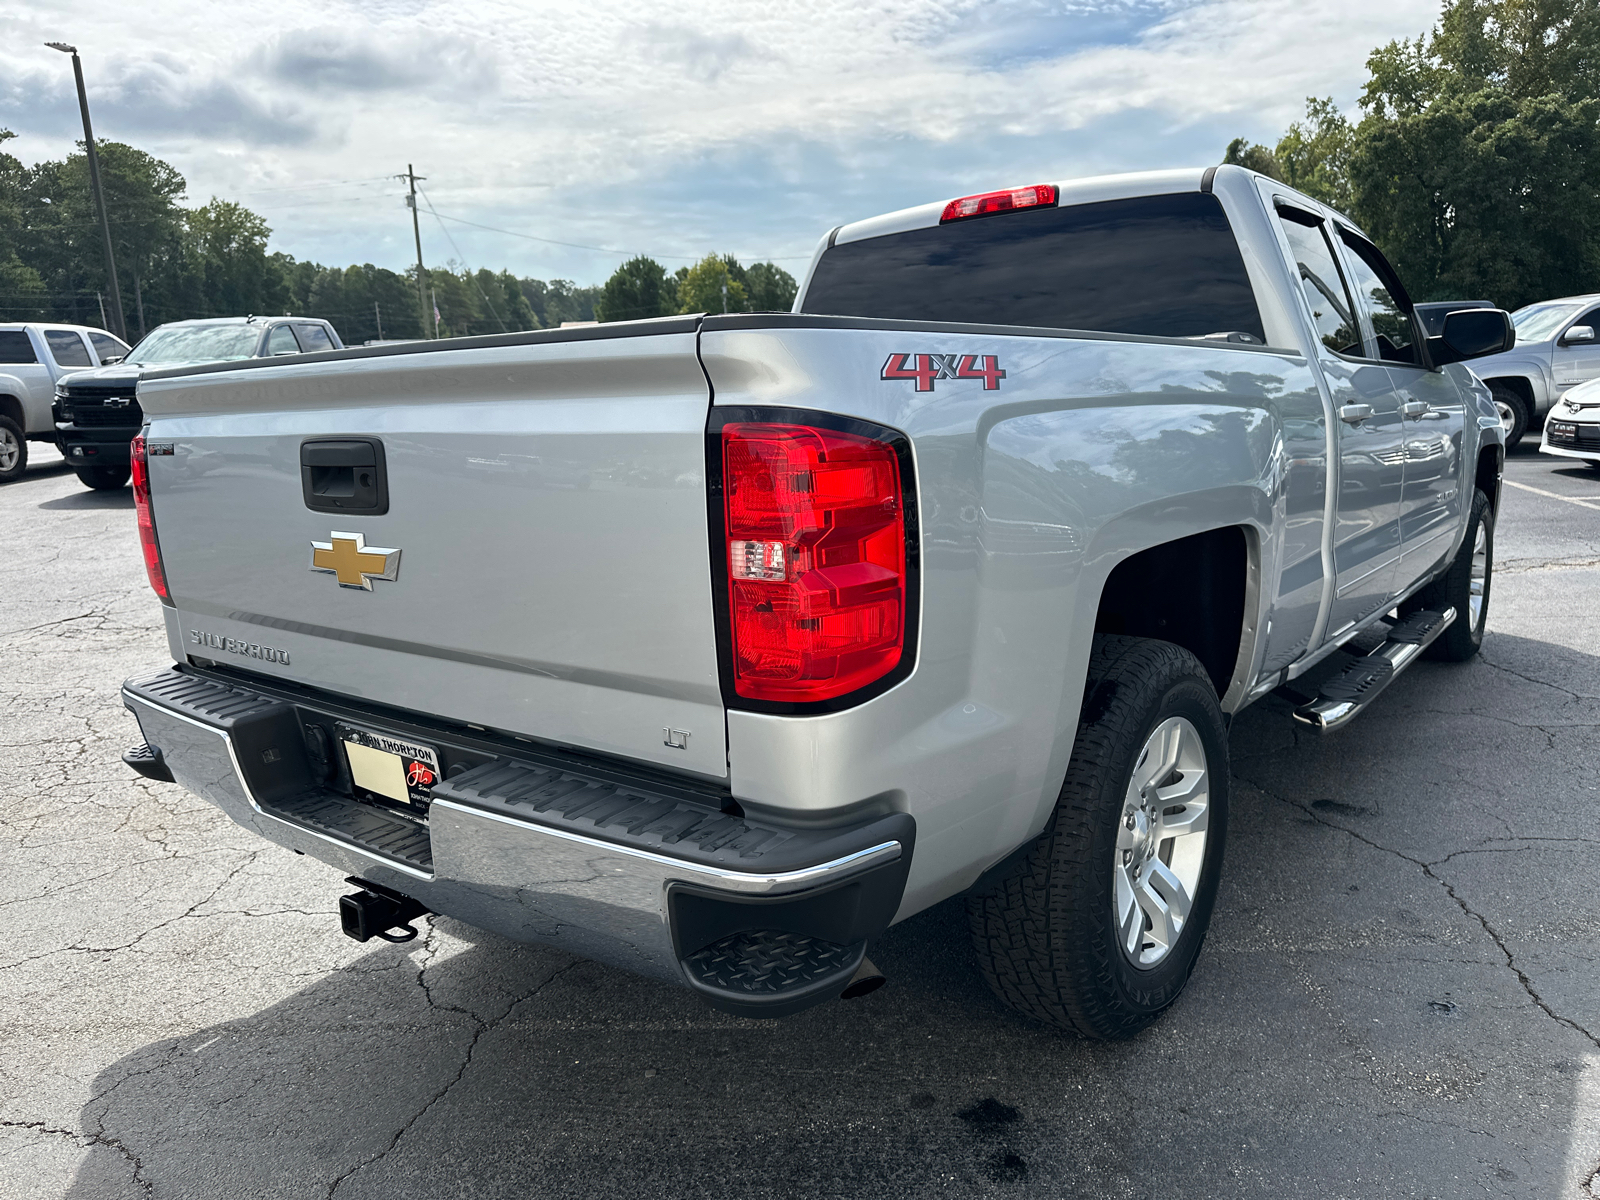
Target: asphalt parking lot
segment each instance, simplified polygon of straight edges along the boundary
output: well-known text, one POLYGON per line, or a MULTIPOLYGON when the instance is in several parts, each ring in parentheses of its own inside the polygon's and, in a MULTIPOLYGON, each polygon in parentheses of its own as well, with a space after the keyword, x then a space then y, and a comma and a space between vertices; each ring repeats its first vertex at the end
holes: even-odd
POLYGON ((158 605, 143 579, 130 492, 90 493, 44 448, 24 480, 0 490, 0 916, 0 1197, 648 1197, 679 1196, 1600 1197, 1600 487, 1600 473, 1543 457, 1527 446, 1508 464, 1488 633, 1481 659, 1463 667, 1423 663, 1394 685, 1372 714, 1325 740, 1297 731, 1274 699, 1234 723, 1235 810, 1217 917, 1190 991, 1157 1026, 1129 1044, 1090 1045, 1017 1019, 989 997, 970 958, 960 900, 896 926, 872 954, 891 982, 875 995, 767 1024, 719 1016, 684 992, 438 918, 413 945, 357 944, 338 934, 336 871, 245 835, 200 799, 133 775, 117 757, 137 732, 117 693, 122 678, 166 661, 158 605))

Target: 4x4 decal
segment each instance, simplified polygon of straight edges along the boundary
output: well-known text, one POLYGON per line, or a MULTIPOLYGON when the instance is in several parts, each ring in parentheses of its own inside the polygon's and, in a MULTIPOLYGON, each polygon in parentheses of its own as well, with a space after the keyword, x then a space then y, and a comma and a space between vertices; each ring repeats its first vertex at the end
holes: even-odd
POLYGON ((889 355, 879 376, 884 380, 914 379, 916 392, 932 392, 936 381, 947 379, 982 379, 984 390, 998 390, 1000 380, 1006 378, 1006 371, 999 367, 997 355, 922 354, 894 353, 889 355), (908 366, 908 360, 914 360, 914 365, 908 366))

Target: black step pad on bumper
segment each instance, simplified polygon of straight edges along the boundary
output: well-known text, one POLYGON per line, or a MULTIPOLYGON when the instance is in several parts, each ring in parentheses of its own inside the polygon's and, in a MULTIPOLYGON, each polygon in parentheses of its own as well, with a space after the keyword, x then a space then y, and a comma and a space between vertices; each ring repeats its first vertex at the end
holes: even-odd
POLYGON ((479 764, 433 785, 431 798, 541 826, 661 855, 693 865, 763 875, 797 871, 898 840, 909 859, 915 824, 908 815, 896 813, 846 826, 811 829, 791 827, 722 811, 727 796, 703 784, 635 770, 623 761, 587 762, 519 742, 514 750, 499 742, 364 709, 357 704, 232 683, 183 667, 126 682, 125 691, 228 734, 255 801, 272 814, 423 869, 431 869, 427 827, 327 788, 307 751, 303 726, 344 720, 433 744, 450 759, 455 750, 479 764))

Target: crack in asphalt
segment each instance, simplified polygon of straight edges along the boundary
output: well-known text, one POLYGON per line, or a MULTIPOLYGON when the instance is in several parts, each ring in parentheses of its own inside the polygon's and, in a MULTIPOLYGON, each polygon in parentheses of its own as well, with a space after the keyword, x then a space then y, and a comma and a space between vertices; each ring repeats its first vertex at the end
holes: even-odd
POLYGON ((1600 699, 1600 697, 1577 693, 1545 680, 1532 677, 1495 662, 1486 656, 1480 648, 1478 656, 1479 661, 1495 670, 1500 671, 1536 685, 1549 688, 1565 695, 1574 700, 1593 699, 1600 699))
POLYGON ((132 1178, 147 1197, 153 1195, 153 1183, 143 1177, 144 1165, 139 1157, 118 1139, 107 1137, 102 1130, 92 1133, 88 1133, 49 1126, 41 1121, 21 1121, 0 1119, 0 1128, 14 1128, 30 1130, 42 1134, 69 1138, 86 1146, 100 1146, 114 1150, 123 1156, 132 1167, 132 1178))
MULTIPOLYGON (((511 1003, 499 1017, 486 1020, 456 1006, 435 1004, 428 988, 424 984, 424 992, 430 1005, 454 1011, 470 1018, 477 1025, 466 1047, 461 1064, 455 1075, 394 1133, 388 1145, 371 1157, 356 1164, 332 1180, 325 1198, 331 1200, 342 1185, 353 1176, 387 1156, 401 1140, 405 1134, 459 1083, 472 1063, 476 1048, 482 1037, 502 1023, 521 1005, 532 999, 558 978, 579 965, 583 961, 576 959, 554 971, 529 992, 511 1003)), ((427 967, 426 960, 419 969, 419 979, 427 967)))
POLYGON ((1432 863, 1383 844, 1355 830, 1325 818, 1309 806, 1284 796, 1251 779, 1241 776, 1245 781, 1267 796, 1299 811, 1316 823, 1340 832, 1374 849, 1391 855, 1417 867, 1429 878, 1439 884, 1465 915, 1477 922, 1504 957, 1505 964, 1516 976, 1525 992, 1537 1007, 1553 1020, 1586 1038, 1591 1044, 1600 1050, 1600 1037, 1576 1021, 1559 1013, 1538 993, 1530 977, 1521 969, 1503 937, 1485 917, 1474 909, 1458 894, 1453 885, 1433 868, 1446 862, 1448 858, 1432 863))

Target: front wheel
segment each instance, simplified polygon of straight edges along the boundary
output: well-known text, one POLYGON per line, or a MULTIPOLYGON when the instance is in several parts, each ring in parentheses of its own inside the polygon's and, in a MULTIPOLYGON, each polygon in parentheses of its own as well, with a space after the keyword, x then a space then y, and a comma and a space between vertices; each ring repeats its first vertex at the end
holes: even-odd
POLYGON ((1488 497, 1483 491, 1475 489, 1466 532, 1462 544, 1449 568, 1402 606, 1402 615, 1425 609, 1442 612, 1449 607, 1455 607, 1457 618, 1428 648, 1427 656, 1436 660, 1459 662, 1467 661, 1478 653, 1484 637, 1492 582, 1495 514, 1488 497))
POLYGON ((126 485, 131 475, 131 466, 92 466, 77 469, 76 473, 84 486, 97 490, 116 490, 126 485))
POLYGON ((968 900, 969 923, 981 970, 995 995, 1018 1012, 1083 1036, 1102 1039, 1130 1037, 1153 1022, 1181 994, 1200 954, 1215 897, 1225 841, 1229 788, 1229 757, 1223 717, 1209 676, 1191 653, 1173 644, 1149 639, 1097 635, 1077 738, 1053 819, 1018 873, 968 900))
POLYGON ((21 477, 26 469, 28 458, 27 442, 21 427, 12 418, 0 416, 0 483, 11 482, 21 477))

